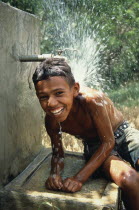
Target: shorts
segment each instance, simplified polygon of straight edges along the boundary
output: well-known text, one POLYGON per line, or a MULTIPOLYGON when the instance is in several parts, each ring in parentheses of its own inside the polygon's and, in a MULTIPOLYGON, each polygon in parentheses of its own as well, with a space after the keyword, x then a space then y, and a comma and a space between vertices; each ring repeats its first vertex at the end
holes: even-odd
MULTIPOLYGON (((136 129, 132 127, 127 122, 123 122, 118 128, 114 134, 115 138, 115 145, 113 149, 110 154, 110 155, 114 155, 130 163, 132 167, 138 171, 139 171, 139 167, 136 164, 136 163, 139 158, 139 131, 136 129)), ((87 139, 85 139, 83 140, 84 148, 84 157, 86 161, 87 162, 95 152, 97 150, 101 143, 98 136, 98 138, 93 139, 93 141, 87 141, 87 139)), ((100 175, 100 171, 98 169, 93 176, 95 177, 100 175)))

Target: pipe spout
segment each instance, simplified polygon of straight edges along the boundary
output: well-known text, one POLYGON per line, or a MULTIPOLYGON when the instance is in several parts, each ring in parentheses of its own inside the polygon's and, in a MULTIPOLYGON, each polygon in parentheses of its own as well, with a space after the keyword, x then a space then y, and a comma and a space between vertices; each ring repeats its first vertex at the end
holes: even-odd
POLYGON ((66 58, 59 55, 54 56, 53 54, 43 54, 41 55, 22 55, 18 57, 18 60, 21 62, 41 62, 45 60, 45 59, 52 58, 60 58, 65 60, 66 58))

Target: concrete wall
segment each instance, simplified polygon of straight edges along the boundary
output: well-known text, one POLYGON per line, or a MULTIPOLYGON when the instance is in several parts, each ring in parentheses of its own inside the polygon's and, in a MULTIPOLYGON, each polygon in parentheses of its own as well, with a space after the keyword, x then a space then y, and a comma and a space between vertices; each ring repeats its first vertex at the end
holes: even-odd
POLYGON ((39 104, 35 95, 34 87, 31 80, 33 72, 37 63, 21 63, 15 59, 17 59, 19 55, 39 54, 39 47, 40 21, 34 16, 22 11, 9 6, 1 2, 0 3, 0 183, 6 183, 9 177, 15 176, 25 168, 28 164, 40 150, 42 146, 41 137, 42 116, 42 112, 39 104))

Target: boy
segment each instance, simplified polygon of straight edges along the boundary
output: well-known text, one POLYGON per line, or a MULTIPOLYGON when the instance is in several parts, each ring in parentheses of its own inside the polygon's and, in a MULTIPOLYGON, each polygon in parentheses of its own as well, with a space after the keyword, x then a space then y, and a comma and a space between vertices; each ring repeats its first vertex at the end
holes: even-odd
POLYGON ((75 82, 75 81, 70 68, 64 59, 56 59, 52 58, 46 60, 38 66, 33 76, 33 80, 35 87, 37 96, 40 102, 42 109, 46 112, 45 123, 46 129, 51 139, 52 149, 51 172, 49 177, 46 181, 46 188, 53 190, 61 190, 67 192, 75 192, 81 190, 83 183, 99 168, 100 172, 104 174, 110 179, 114 181, 117 185, 121 187, 126 208, 132 210, 139 210, 139 176, 136 171, 139 166, 139 132, 136 130, 131 128, 124 120, 122 115, 114 106, 111 100, 106 95, 101 92, 87 88, 89 89, 87 94, 79 92, 79 84, 75 82), (83 139, 85 148, 84 153, 87 162, 83 168, 73 177, 70 177, 64 180, 60 177, 61 172, 64 167, 64 151, 63 151, 61 135, 62 131, 73 135, 81 139, 83 139), (132 167, 127 164, 124 160, 129 161, 132 167))

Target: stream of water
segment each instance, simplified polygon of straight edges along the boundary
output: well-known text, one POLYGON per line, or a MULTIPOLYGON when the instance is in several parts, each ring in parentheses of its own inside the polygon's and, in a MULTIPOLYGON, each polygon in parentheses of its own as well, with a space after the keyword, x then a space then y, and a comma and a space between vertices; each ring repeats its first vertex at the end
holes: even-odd
MULTIPOLYGON (((54 43, 53 49, 52 53, 57 54, 57 50, 60 49, 63 51, 62 53, 68 60, 72 69, 75 78, 80 84, 85 86, 94 87, 98 89, 102 89, 103 79, 100 73, 99 60, 100 60, 99 56, 100 50, 104 47, 99 45, 99 41, 96 37, 95 30, 93 34, 89 27, 89 21, 86 14, 82 15, 80 11, 74 14, 65 4, 62 0, 44 0, 45 12, 49 11, 46 21, 46 24, 44 28, 45 39, 48 39, 54 43)), ((76 5, 78 1, 75 0, 72 4, 76 5)))

